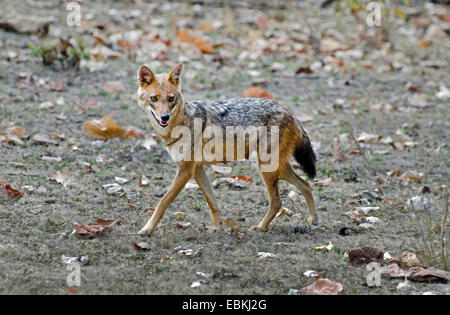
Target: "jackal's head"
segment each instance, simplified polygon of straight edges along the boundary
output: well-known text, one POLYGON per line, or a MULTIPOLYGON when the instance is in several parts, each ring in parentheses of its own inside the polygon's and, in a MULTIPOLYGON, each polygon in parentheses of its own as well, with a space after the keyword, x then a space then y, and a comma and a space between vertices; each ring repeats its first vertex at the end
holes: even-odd
POLYGON ((139 105, 148 115, 151 123, 159 134, 165 134, 165 127, 176 124, 184 111, 184 105, 180 89, 180 77, 182 69, 182 64, 178 64, 168 73, 155 75, 149 67, 145 65, 140 66, 138 73, 138 81, 139 85, 138 92, 138 101, 139 105))

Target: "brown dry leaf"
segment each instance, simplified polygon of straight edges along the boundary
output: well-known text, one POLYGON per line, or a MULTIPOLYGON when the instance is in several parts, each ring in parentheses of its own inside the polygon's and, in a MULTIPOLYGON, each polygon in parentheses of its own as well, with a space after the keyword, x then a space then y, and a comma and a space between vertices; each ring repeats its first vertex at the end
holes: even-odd
POLYGON ((199 48, 202 53, 207 54, 213 54, 214 50, 213 46, 206 41, 201 38, 196 36, 192 36, 187 29, 181 29, 177 35, 180 42, 185 42, 192 43, 199 48))
POLYGON ((347 155, 343 153, 339 137, 335 137, 333 140, 332 147, 333 155, 336 160, 340 162, 346 162, 348 161, 348 157, 347 155))
POLYGON ((116 220, 109 220, 97 219, 96 223, 87 225, 82 225, 76 222, 73 223, 73 227, 75 228, 75 232, 79 235, 82 236, 86 236, 90 238, 94 238, 95 237, 104 231, 109 229, 116 225, 120 225, 120 222, 116 220))
POLYGON ((416 254, 409 252, 401 252, 398 254, 398 258, 399 258, 402 265, 402 266, 407 268, 412 267, 418 266, 420 265, 420 261, 416 255, 416 254))
POLYGON ((372 262, 382 262, 384 253, 378 249, 377 248, 367 247, 361 247, 363 248, 359 248, 351 250, 350 250, 348 255, 350 264, 353 266, 358 266, 371 263, 372 262))
POLYGON ((211 167, 215 173, 220 174, 226 175, 231 174, 232 170, 232 167, 225 166, 211 165, 211 167))
POLYGON ((124 137, 126 139, 127 139, 131 137, 138 139, 136 138, 144 138, 144 134, 137 128, 133 126, 128 126, 130 127, 127 127, 124 137))
POLYGON ((65 187, 66 187, 75 183, 75 179, 71 171, 65 170, 66 169, 62 169, 54 173, 49 175, 48 180, 56 181, 57 182, 61 184, 65 187))
POLYGON ((299 67, 296 71, 295 73, 298 74, 304 73, 305 74, 312 74, 313 72, 309 66, 307 67, 299 67))
POLYGON ((380 269, 380 274, 382 275, 386 275, 390 277, 404 277, 406 274, 406 272, 399 267, 398 264, 394 263, 391 264, 386 266, 382 266, 380 269))
POLYGON ((12 188, 9 184, 7 184, 4 182, 0 182, 0 197, 3 197, 11 199, 18 199, 22 197, 23 196, 21 192, 17 190, 12 188))
POLYGON ((247 88, 242 94, 241 97, 245 98, 246 97, 259 98, 263 98, 274 99, 273 95, 270 93, 258 87, 249 87, 251 88, 247 88))
POLYGON ((342 284, 334 282, 328 279, 324 278, 323 279, 319 279, 310 285, 300 290, 303 294, 314 295, 336 295, 343 290, 343 288, 342 284))
POLYGON ((69 294, 73 294, 78 293, 78 290, 76 288, 72 287, 66 287, 65 290, 65 292, 69 294))
POLYGON ((125 89, 121 81, 106 81, 103 86, 103 88, 106 92, 111 93, 119 92, 120 91, 124 91, 125 89))
POLYGON ((16 136, 18 137, 16 138, 22 139, 26 137, 26 134, 23 128, 19 126, 12 126, 14 127, 7 128, 6 131, 7 134, 12 134, 16 136))
POLYGON ((231 178, 236 179, 240 181, 244 181, 250 183, 254 182, 252 181, 254 180, 250 177, 245 176, 241 175, 237 175, 235 176, 231 176, 231 178))
POLYGON ((106 115, 97 120, 92 120, 88 121, 83 124, 83 129, 84 133, 88 138, 101 140, 105 140, 117 137, 124 139, 126 131, 119 126, 117 122, 115 122, 110 116, 106 115))
POLYGON ((225 218, 223 221, 224 226, 232 228, 231 229, 231 231, 234 231, 238 229, 238 228, 235 222, 230 218, 225 218))
POLYGON ((149 251, 150 249, 150 245, 148 243, 142 242, 138 243, 134 242, 133 245, 134 249, 137 251, 149 251))
POLYGON ((331 185, 332 183, 332 178, 330 177, 322 180, 315 180, 315 184, 320 186, 327 187, 331 185))
POLYGON ((450 281, 450 272, 448 271, 432 268, 426 268, 415 266, 417 267, 412 267, 407 270, 406 272, 409 279, 414 280, 423 280, 435 278, 446 279, 444 280, 450 281))
POLYGON ((16 126, 14 126, 9 128, 4 132, 0 133, 0 142, 14 143, 14 144, 18 145, 22 145, 23 143, 22 139, 26 137, 26 135, 22 127, 16 126))
POLYGON ((420 183, 423 176, 423 173, 421 173, 414 171, 409 170, 405 172, 399 177, 399 178, 402 183, 406 183, 409 181, 415 181, 419 183, 420 183))

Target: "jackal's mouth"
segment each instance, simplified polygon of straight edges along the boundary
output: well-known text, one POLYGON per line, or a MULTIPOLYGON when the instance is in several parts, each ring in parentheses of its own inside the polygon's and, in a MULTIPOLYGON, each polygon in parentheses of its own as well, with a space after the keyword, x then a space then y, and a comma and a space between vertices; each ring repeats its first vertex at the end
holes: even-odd
POLYGON ((169 126, 168 125, 168 121, 163 121, 158 119, 154 113, 155 112, 151 111, 153 116, 157 122, 158 122, 160 126, 165 127, 169 126))

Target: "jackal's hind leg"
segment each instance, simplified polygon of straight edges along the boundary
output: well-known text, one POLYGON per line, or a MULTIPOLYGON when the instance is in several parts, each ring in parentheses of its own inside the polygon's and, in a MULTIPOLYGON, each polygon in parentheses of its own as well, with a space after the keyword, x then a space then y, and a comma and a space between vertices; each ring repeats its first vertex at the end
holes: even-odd
POLYGON ((200 164, 196 166, 194 174, 194 178, 199 186, 204 195, 207 202, 211 210, 212 219, 213 227, 210 231, 214 232, 215 231, 219 232, 221 227, 220 224, 220 211, 218 207, 214 197, 212 188, 210 183, 204 170, 204 166, 200 164))
POLYGON ((288 182, 296 187, 303 195, 306 201, 308 209, 308 224, 318 225, 318 216, 316 210, 314 200, 311 191, 309 183, 296 174, 289 162, 287 162, 282 170, 282 178, 288 182))
POLYGON ((266 214, 262 221, 256 226, 252 226, 249 230, 265 230, 278 212, 282 204, 280 199, 279 192, 278 182, 279 176, 278 171, 274 172, 261 172, 264 181, 268 192, 269 202, 269 209, 266 214))

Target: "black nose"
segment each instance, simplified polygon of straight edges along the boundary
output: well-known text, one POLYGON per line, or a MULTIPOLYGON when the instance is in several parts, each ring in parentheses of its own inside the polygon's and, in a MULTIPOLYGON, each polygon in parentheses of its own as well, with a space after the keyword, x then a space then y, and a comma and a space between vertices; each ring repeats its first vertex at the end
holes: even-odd
POLYGON ((165 114, 161 115, 161 120, 164 121, 168 121, 170 119, 170 115, 168 114, 165 114))

